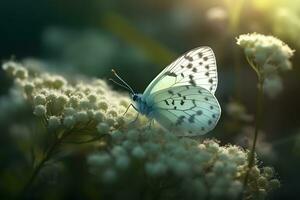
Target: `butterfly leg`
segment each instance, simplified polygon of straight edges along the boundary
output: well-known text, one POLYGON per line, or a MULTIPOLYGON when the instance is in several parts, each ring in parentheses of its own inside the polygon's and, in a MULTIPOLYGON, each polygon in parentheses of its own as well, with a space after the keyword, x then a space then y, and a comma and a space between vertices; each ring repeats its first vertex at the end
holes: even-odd
POLYGON ((137 111, 139 110, 132 104, 132 103, 128 106, 127 106, 126 110, 123 115, 123 116, 126 115, 126 114, 131 106, 132 107, 137 111))
POLYGON ((138 119, 139 115, 139 114, 138 112, 134 120, 129 123, 131 125, 135 123, 138 119))
POLYGON ((131 106, 135 108, 136 111, 136 109, 132 103, 126 108, 126 110, 123 115, 124 116, 128 111, 131 106))

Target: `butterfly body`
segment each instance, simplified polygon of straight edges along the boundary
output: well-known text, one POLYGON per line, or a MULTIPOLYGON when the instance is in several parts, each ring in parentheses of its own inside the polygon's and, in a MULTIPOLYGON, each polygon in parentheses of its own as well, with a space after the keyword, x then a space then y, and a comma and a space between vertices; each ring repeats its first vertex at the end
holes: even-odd
POLYGON ((149 106, 143 97, 143 94, 138 94, 136 93, 132 95, 132 100, 133 100, 135 104, 134 105, 138 112, 141 113, 141 114, 146 116, 151 119, 153 118, 152 113, 153 113, 153 109, 152 106, 149 106))

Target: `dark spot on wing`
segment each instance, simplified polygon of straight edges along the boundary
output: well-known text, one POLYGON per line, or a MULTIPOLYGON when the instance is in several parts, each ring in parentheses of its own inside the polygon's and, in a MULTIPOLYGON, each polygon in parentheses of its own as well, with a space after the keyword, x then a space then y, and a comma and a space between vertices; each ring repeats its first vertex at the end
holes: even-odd
POLYGON ((197 91, 199 92, 197 93, 202 94, 202 91, 200 90, 197 91))
POLYGON ((191 56, 185 55, 184 54, 184 58, 191 62, 193 61, 193 58, 191 56))
POLYGON ((210 109, 213 110, 213 106, 210 106, 210 109))
POLYGON ((213 79, 209 79, 209 82, 212 83, 213 83, 213 79))
POLYGON ((199 53, 198 54, 199 58, 202 58, 203 57, 203 53, 201 52, 199 53))
POLYGON ((178 109, 176 108, 178 107, 174 106, 174 110, 178 109))
POLYGON ((188 70, 189 69, 191 69, 193 65, 190 63, 187 65, 188 70))
POLYGON ((209 76, 209 72, 206 72, 205 75, 208 76, 209 76))
POLYGON ((184 74, 183 73, 179 74, 183 77, 184 77, 184 74))
POLYGON ((179 93, 177 93, 178 97, 179 97, 183 96, 179 93))
POLYGON ((209 69, 209 65, 206 65, 205 68, 208 69, 209 69))
POLYGON ((208 97, 203 98, 207 101, 209 100, 208 97))
POLYGON ((200 110, 195 113, 198 115, 202 115, 203 111, 202 113, 202 110, 200 110))
POLYGON ((179 116, 176 122, 176 124, 177 126, 182 124, 184 120, 185 116, 181 115, 183 116, 179 116))
POLYGON ((208 122, 208 125, 211 125, 212 123, 212 121, 210 119, 208 122))
POLYGON ((192 101, 192 102, 195 107, 196 107, 196 102, 194 98, 192 101))
POLYGON ((196 69, 195 67, 191 70, 196 73, 197 71, 197 67, 196 69))
POLYGON ((208 60, 208 57, 203 57, 203 60, 206 61, 208 60))
POLYGON ((188 82, 193 86, 196 86, 196 82, 192 79, 188 82))
POLYGON ((195 121, 195 115, 191 115, 188 120, 190 123, 194 123, 195 121))
POLYGON ((172 105, 176 104, 175 103, 174 98, 172 101, 172 105))
POLYGON ((168 105, 169 105, 168 101, 166 100, 164 100, 167 106, 168 105))
POLYGON ((180 105, 183 105, 184 103, 183 99, 182 101, 181 99, 180 105))
POLYGON ((166 72, 165 75, 174 77, 178 76, 173 72, 166 72))
POLYGON ((172 95, 174 95, 174 92, 172 90, 168 90, 168 93, 172 95))

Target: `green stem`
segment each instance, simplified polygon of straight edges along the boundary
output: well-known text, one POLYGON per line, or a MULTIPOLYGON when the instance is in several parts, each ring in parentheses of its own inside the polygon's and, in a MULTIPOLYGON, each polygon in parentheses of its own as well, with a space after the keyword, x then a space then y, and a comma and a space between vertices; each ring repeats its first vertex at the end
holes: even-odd
POLYGON ((31 187, 38 175, 41 170, 45 165, 45 164, 51 157, 55 151, 56 149, 61 143, 66 136, 70 134, 64 133, 61 137, 56 139, 56 140, 50 147, 43 158, 34 169, 28 181, 24 187, 21 193, 21 197, 25 197, 31 187))
POLYGON ((244 182, 244 188, 246 188, 248 181, 250 172, 255 163, 255 151, 257 140, 259 128, 261 127, 262 119, 263 101, 263 87, 264 79, 259 73, 258 75, 258 86, 256 108, 255 126, 254 137, 253 142, 248 161, 248 170, 245 177, 244 182))

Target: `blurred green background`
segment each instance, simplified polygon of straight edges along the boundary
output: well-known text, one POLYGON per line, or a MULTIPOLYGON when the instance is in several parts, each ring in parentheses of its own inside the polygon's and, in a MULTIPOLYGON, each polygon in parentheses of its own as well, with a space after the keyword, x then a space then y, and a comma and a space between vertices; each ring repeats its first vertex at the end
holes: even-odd
MULTIPOLYGON (((292 48, 296 50, 295 55, 292 59, 294 70, 283 74, 283 90, 277 94, 274 88, 274 96, 266 95, 264 106, 263 134, 258 145, 258 153, 264 163, 274 167, 283 186, 271 195, 273 200, 286 198, 295 199, 300 195, 299 187, 300 149, 300 121, 299 117, 300 109, 300 73, 298 65, 300 61, 299 53, 300 43, 298 38, 300 30, 300 0, 166 0, 162 1, 144 0, 128 0, 124 1, 106 0, 0 0, 0 58, 4 61, 11 59, 41 63, 50 70, 65 73, 75 73, 92 77, 107 78, 111 77, 110 68, 116 69, 136 91, 142 92, 152 79, 166 66, 178 56, 186 51, 196 47, 206 45, 211 47, 215 52, 217 60, 219 77, 219 83, 216 95, 220 102, 223 112, 220 122, 215 130, 206 136, 219 139, 223 144, 229 143, 247 146, 247 141, 251 141, 253 125, 252 117, 255 112, 256 82, 255 74, 246 62, 242 51, 236 44, 235 38, 241 34, 255 32, 275 36, 286 42, 292 48), (229 108, 237 105, 246 110, 243 117, 239 116, 229 108)), ((9 167, 17 167, 21 159, 14 147, 15 139, 8 134, 11 128, 9 122, 16 120, 2 110, 1 118, 0 151, 0 170, 4 170, 9 173, 9 167)), ((69 174, 67 188, 72 189, 80 188, 80 178, 85 175, 79 167, 69 174), (75 178, 71 175, 77 174, 75 178)), ((12 83, 1 70, 0 75, 0 93, 3 103, 12 83)), ((76 197, 80 199, 80 190, 74 192, 76 197)), ((5 190, 1 188, 1 196, 5 197, 5 190)), ((2 186, 7 183, 1 181, 2 186)))

